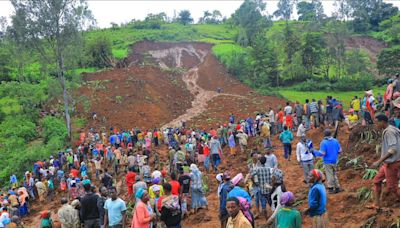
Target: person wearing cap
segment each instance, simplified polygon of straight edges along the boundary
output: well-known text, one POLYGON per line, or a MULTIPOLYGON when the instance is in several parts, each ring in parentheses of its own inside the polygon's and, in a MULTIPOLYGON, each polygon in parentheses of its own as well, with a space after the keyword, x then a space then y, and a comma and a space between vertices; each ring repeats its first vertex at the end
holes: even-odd
POLYGON ((326 213, 327 209, 326 208, 327 200, 326 191, 325 187, 322 182, 323 178, 323 174, 320 170, 314 169, 309 174, 309 180, 312 185, 309 191, 308 198, 308 208, 304 210, 304 215, 309 215, 312 219, 312 228, 324 228, 328 226, 327 218, 326 213))
POLYGON ((252 178, 254 183, 260 187, 260 198, 262 210, 262 212, 264 215, 266 220, 268 220, 267 204, 267 200, 269 197, 270 192, 271 194, 272 174, 272 169, 266 166, 266 157, 261 155, 260 160, 260 166, 256 167, 253 171, 251 175, 252 178))
POLYGON ((241 210, 240 205, 239 199, 235 197, 231 197, 227 199, 226 208, 228 214, 228 218, 226 224, 226 225, 220 227, 227 228, 251 228, 252 226, 250 222, 244 215, 241 210))
POLYGON ((377 161, 373 163, 373 167, 378 167, 383 164, 380 168, 377 175, 374 178, 375 193, 374 197, 375 203, 375 207, 379 208, 383 181, 386 179, 387 190, 389 197, 394 197, 394 199, 399 200, 400 198, 400 193, 398 189, 399 178, 398 174, 400 170, 400 130, 393 126, 388 124, 388 120, 387 116, 383 114, 376 115, 377 125, 377 129, 383 130, 382 137, 381 158, 377 161))
POLYGON ((323 157, 323 162, 326 174, 329 193, 333 194, 338 193, 344 191, 340 187, 339 180, 337 176, 337 165, 341 151, 341 147, 339 141, 332 137, 331 129, 325 129, 324 134, 324 138, 320 144, 320 150, 315 154, 323 157))
POLYGON ((58 210, 57 214, 60 222, 61 222, 62 228, 78 228, 80 227, 80 223, 78 211, 73 208, 68 202, 67 198, 63 198, 65 197, 61 198, 61 203, 62 207, 58 210))
POLYGON ((283 206, 279 210, 276 217, 276 223, 278 228, 282 227, 287 228, 301 228, 302 226, 302 222, 301 215, 299 211, 293 207, 293 203, 295 202, 295 198, 293 193, 288 191, 289 192, 284 192, 280 197, 280 204, 283 206))
POLYGON ((232 188, 231 176, 229 171, 225 171, 223 174, 223 178, 224 182, 222 185, 221 190, 219 196, 220 205, 219 210, 219 218, 221 223, 221 227, 226 227, 227 219, 228 221, 229 215, 226 206, 227 200, 227 196, 230 191, 232 188))
POLYGON ((314 169, 314 157, 312 153, 312 148, 309 147, 309 145, 312 145, 312 141, 311 144, 308 142, 307 138, 303 136, 297 144, 296 149, 296 153, 297 161, 299 162, 303 169, 304 175, 304 181, 305 183, 309 183, 308 176, 309 176, 309 172, 314 169))

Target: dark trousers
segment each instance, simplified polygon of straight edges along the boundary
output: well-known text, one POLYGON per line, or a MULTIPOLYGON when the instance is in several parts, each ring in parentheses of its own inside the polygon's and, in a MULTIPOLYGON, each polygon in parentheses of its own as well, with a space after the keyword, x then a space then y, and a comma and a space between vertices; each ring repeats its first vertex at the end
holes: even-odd
POLYGON ((291 143, 285 143, 283 144, 284 146, 284 155, 285 159, 288 159, 290 156, 292 152, 292 148, 291 143))
POLYGON ((99 219, 87 219, 89 220, 84 220, 84 228, 100 228, 100 226, 99 219))

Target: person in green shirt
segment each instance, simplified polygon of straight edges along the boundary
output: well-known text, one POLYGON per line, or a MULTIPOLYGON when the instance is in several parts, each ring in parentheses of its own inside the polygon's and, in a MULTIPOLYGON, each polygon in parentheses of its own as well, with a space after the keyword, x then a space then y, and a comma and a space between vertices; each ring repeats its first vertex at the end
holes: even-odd
POLYGON ((41 228, 52 228, 53 226, 53 222, 51 218, 51 212, 47 210, 45 210, 40 212, 41 222, 41 228))
POLYGON ((302 226, 302 221, 300 212, 292 206, 295 200, 294 195, 292 192, 284 192, 281 196, 280 202, 282 206, 282 207, 278 212, 276 219, 277 224, 277 228, 301 228, 302 226))

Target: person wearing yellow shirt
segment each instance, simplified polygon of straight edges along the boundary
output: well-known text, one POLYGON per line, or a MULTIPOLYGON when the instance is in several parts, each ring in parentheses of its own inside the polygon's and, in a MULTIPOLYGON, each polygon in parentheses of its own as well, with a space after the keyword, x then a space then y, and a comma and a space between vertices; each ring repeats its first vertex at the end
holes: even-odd
POLYGON ((351 129, 357 124, 359 119, 358 117, 359 116, 355 114, 355 110, 351 109, 349 111, 350 114, 348 116, 348 123, 349 129, 351 129))
POLYGON ((360 107, 361 107, 360 104, 360 100, 356 95, 353 100, 351 102, 351 106, 354 111, 355 115, 359 116, 357 115, 359 115, 360 107))

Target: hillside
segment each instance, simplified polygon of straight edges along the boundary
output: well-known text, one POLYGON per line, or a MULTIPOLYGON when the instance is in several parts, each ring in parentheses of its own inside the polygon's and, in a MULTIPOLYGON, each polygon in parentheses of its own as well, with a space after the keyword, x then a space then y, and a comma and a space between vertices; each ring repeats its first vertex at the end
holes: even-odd
MULTIPOLYGON (((124 62, 131 66, 84 75, 84 84, 77 93, 87 97, 91 105, 85 112, 84 107, 79 107, 79 113, 88 120, 86 128, 106 129, 112 126, 125 129, 129 129, 133 127, 148 128, 179 125, 181 121, 187 121, 188 126, 203 129, 213 127, 226 122, 229 113, 234 113, 239 120, 260 111, 265 111, 269 106, 276 107, 283 104, 284 100, 261 95, 234 79, 211 53, 211 44, 190 42, 178 43, 161 43, 145 41, 131 46, 135 54, 128 56, 124 62), (91 120, 89 114, 94 111, 98 113, 99 120, 91 120), (223 92, 219 94, 215 91, 220 85, 223 92), (143 56, 148 56, 146 64, 143 64, 143 56), (176 68, 181 66, 182 72, 176 68), (115 99, 118 95, 122 98, 115 99)), ((339 178, 345 192, 328 196, 328 208, 331 227, 358 227, 368 224, 386 227, 392 224, 400 213, 397 207, 390 206, 379 213, 364 207, 371 199, 360 199, 360 189, 370 190, 372 181, 363 179, 365 165, 371 163, 377 156, 374 150, 377 138, 372 138, 371 145, 359 146, 364 143, 359 134, 367 129, 360 128, 349 134, 344 131, 338 135, 344 151, 341 156, 339 178), (360 160, 359 156, 364 156, 365 160, 360 160), (359 159, 355 163, 354 158, 359 159)), ((299 181, 299 175, 302 171, 295 161, 287 162, 282 157, 282 146, 275 135, 273 139, 274 150, 285 173, 285 183, 288 189, 295 193, 298 207, 303 210, 307 204, 307 187, 299 181)), ((217 184, 214 180, 214 174, 208 174, 210 192, 207 196, 209 210, 201 211, 185 220, 183 227, 194 227, 218 226, 218 199, 216 195, 217 184)), ((228 156, 228 151, 224 148, 224 159, 220 169, 230 169, 232 173, 247 172, 247 154, 240 154, 235 158, 228 156)), ((24 220, 27 225, 35 226, 39 222, 37 213, 44 208, 38 204, 33 207, 31 216, 24 220)), ((317 144, 322 138, 322 128, 309 131, 309 137, 317 144)), ((123 174, 116 181, 122 198, 126 199, 123 174)), ((168 158, 167 149, 163 147, 158 150, 162 162, 166 162, 168 158)), ((258 138, 250 138, 249 149, 258 149, 258 138)), ((43 207, 56 211, 60 205, 51 203, 43 207)), ((259 218, 256 222, 258 227, 265 227, 265 221, 259 218)), ((311 220, 305 216, 303 223, 305 227, 310 226, 311 220)), ((58 220, 54 213, 53 220, 58 220)))

